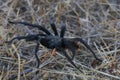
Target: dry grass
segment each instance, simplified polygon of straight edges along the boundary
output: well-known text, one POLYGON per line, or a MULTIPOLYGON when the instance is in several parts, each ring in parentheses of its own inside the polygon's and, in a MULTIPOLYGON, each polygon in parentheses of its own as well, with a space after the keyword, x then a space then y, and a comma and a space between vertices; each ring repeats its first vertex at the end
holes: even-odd
POLYGON ((19 76, 15 79, 17 80, 120 80, 120 45, 119 41, 120 41, 120 6, 120 0, 0 0, 0 80, 7 80, 13 75, 17 75, 19 76), (100 57, 103 61, 103 63, 98 65, 95 61, 93 56, 87 49, 81 48, 77 53, 74 60, 75 64, 80 67, 80 68, 84 73, 79 72, 78 70, 73 67, 72 66, 66 59, 66 58, 59 53, 56 54, 58 55, 51 55, 57 52, 49 50, 42 46, 41 45, 40 49, 38 53, 41 61, 41 65, 39 69, 36 69, 36 60, 34 56, 34 51, 35 43, 33 42, 26 42, 23 40, 19 41, 15 41, 15 43, 10 45, 4 43, 5 40, 9 40, 16 36, 21 35, 26 35, 32 32, 38 32, 34 28, 30 28, 23 25, 12 25, 8 23, 8 20, 19 21, 26 21, 32 23, 37 23, 46 27, 50 30, 50 26, 49 23, 53 20, 56 24, 58 29, 60 29, 61 25, 60 27, 61 22, 66 23, 67 25, 67 31, 65 36, 67 37, 71 36, 74 37, 79 36, 77 37, 82 37, 92 48, 96 53, 96 55, 100 57), (20 73, 27 69, 29 69, 31 68, 34 70, 29 73, 25 75, 21 76, 20 77, 20 73), (36 74, 35 72, 36 70, 40 71, 36 74))

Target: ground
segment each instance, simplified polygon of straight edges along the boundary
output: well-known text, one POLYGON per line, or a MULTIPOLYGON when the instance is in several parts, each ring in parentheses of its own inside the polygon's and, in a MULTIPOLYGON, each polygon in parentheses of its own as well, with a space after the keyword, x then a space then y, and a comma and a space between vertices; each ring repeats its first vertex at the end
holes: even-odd
POLYGON ((8 80, 11 76, 15 75, 19 76, 15 79, 22 80, 120 80, 120 42, 119 44, 120 38, 120 0, 0 0, 0 80, 8 80), (15 21, 25 21, 41 25, 49 30, 53 33, 50 27, 50 23, 53 22, 56 24, 58 31, 60 31, 61 25, 63 23, 64 23, 68 26, 66 26, 67 29, 65 37, 80 37, 84 39, 87 44, 91 46, 92 49, 101 60, 102 58, 103 62, 101 63, 97 62, 90 51, 83 46, 81 44, 81 49, 77 50, 77 54, 75 56, 74 63, 84 72, 82 73, 80 72, 70 64, 64 56, 60 53, 53 50, 48 49, 41 45, 38 54, 41 61, 41 67, 38 69, 36 67, 36 60, 34 54, 35 42, 27 42, 23 40, 20 41, 16 40, 11 44, 8 44, 4 42, 8 40, 9 40, 16 36, 32 34, 33 33, 38 33, 38 30, 34 28, 28 26, 20 25, 16 25, 8 23, 8 20, 15 21), (20 77, 20 73, 31 68, 34 70, 20 77), (36 70, 40 71, 36 74, 36 70))

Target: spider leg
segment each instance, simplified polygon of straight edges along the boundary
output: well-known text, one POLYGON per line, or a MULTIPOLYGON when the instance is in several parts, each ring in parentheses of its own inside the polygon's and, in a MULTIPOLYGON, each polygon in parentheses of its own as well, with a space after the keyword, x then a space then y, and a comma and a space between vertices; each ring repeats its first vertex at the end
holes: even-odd
POLYGON ((37 44, 35 50, 35 56, 38 63, 37 68, 39 67, 40 61, 38 57, 37 53, 39 49, 40 41, 38 37, 40 36, 38 35, 30 35, 26 36, 22 36, 16 37, 9 41, 6 41, 6 43, 12 43, 13 40, 18 39, 19 40, 24 39, 28 41, 30 41, 37 40, 37 44))
POLYGON ((95 54, 95 53, 87 43, 81 38, 74 38, 74 40, 78 40, 79 41, 83 44, 84 44, 86 48, 87 48, 91 51, 95 58, 97 60, 101 62, 102 62, 102 60, 98 58, 95 54))
POLYGON ((75 56, 76 52, 76 48, 75 47, 73 43, 72 45, 71 41, 70 43, 68 39, 68 41, 64 39, 63 40, 64 45, 66 45, 67 49, 69 49, 72 53, 72 58, 71 59, 73 60, 75 56))
MULTIPOLYGON (((35 49, 35 56, 38 64, 37 64, 37 68, 39 68, 39 65, 40 65, 40 61, 38 57, 37 53, 39 49, 39 45, 40 45, 40 39, 37 40, 37 44, 35 49)), ((19 41, 20 39, 30 39, 31 36, 33 36, 33 35, 28 35, 28 36, 20 36, 20 37, 15 37, 15 38, 13 38, 12 40, 8 41, 6 41, 11 43, 13 40, 18 39, 19 41)), ((21 76, 25 75, 26 74, 32 71, 33 70, 32 68, 27 69, 21 73, 20 73, 21 76)), ((14 79, 17 78, 17 75, 13 75, 9 78, 9 80, 13 80, 14 79)), ((35 35, 34 35, 35 36, 35 35)), ((37 35, 36 35, 37 36, 37 35)), ((36 39, 35 39, 36 40, 36 39)))
POLYGON ((44 36, 46 35, 43 34, 37 34, 33 35, 21 36, 15 37, 9 41, 6 41, 6 43, 12 43, 16 38, 18 40, 25 39, 26 41, 30 41, 37 40, 39 35, 44 36))
POLYGON ((64 25, 62 25, 60 35, 60 37, 64 37, 65 32, 66 30, 66 26, 64 25))
MULTIPOLYGON (((29 73, 30 72, 34 71, 32 70, 34 69, 31 68, 27 69, 20 73, 20 76, 22 76, 29 73)), ((18 75, 13 75, 8 79, 11 80, 16 80, 14 79, 18 77, 18 75)))
POLYGON ((75 64, 70 57, 66 52, 65 50, 62 50, 64 55, 73 66, 81 72, 82 72, 75 64))
POLYGON ((51 25, 52 30, 53 30, 55 35, 58 36, 58 33, 56 27, 54 23, 49 24, 51 25))
POLYGON ((51 33, 45 28, 39 25, 35 24, 31 24, 27 22, 22 22, 16 21, 12 22, 14 21, 8 21, 9 23, 16 24, 21 24, 34 27, 38 28, 40 30, 44 31, 46 34, 51 35, 51 33))
POLYGON ((69 49, 72 53, 72 58, 71 59, 73 60, 75 56, 76 52, 75 49, 70 46, 69 49))
POLYGON ((35 50, 35 55, 37 62, 37 68, 39 68, 40 62, 39 58, 37 54, 38 50, 39 50, 40 40, 38 38, 37 44, 35 50))

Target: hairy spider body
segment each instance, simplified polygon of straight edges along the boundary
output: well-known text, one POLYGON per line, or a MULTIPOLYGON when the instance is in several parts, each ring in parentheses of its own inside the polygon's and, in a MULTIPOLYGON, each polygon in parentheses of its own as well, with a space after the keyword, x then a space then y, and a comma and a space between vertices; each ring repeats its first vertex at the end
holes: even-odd
POLYGON ((45 37, 40 39, 42 40, 40 41, 42 45, 50 49, 55 49, 53 48, 60 47, 58 48, 62 47, 62 38, 61 38, 57 36, 45 36, 45 37))
POLYGON ((72 60, 74 57, 76 53, 76 49, 80 48, 79 47, 79 44, 78 46, 77 42, 81 42, 83 44, 91 51, 95 58, 97 60, 101 62, 102 62, 102 60, 98 58, 90 47, 91 46, 87 45, 82 38, 64 38, 64 35, 66 30, 66 26, 64 25, 62 25, 60 34, 58 34, 55 24, 53 23, 50 24, 52 29, 54 33, 54 35, 49 32, 46 28, 36 24, 32 24, 25 22, 17 22, 9 21, 9 23, 16 24, 21 24, 34 27, 34 28, 38 28, 40 30, 44 32, 41 34, 40 33, 36 34, 30 34, 26 36, 22 36, 16 37, 9 41, 5 41, 8 42, 10 42, 10 44, 13 40, 18 39, 18 40, 25 39, 27 41, 36 41, 35 56, 37 60, 38 63, 37 68, 39 67, 40 63, 40 61, 38 57, 37 53, 39 49, 39 45, 41 44, 46 47, 50 49, 54 49, 54 47, 57 51, 62 52, 63 52, 63 54, 68 60, 71 64, 79 70, 79 69, 74 63, 72 60), (72 53, 72 57, 71 57, 67 54, 66 49, 70 50, 72 53))

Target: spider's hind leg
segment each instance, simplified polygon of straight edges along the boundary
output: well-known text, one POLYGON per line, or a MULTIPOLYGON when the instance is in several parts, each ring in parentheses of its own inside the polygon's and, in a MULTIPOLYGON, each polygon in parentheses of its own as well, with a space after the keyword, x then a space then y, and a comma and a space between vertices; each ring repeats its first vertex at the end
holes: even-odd
POLYGON ((35 50, 35 55, 37 62, 37 67, 38 69, 40 65, 40 61, 38 56, 37 53, 39 49, 40 41, 38 39, 37 44, 35 50))
POLYGON ((49 35, 51 35, 51 34, 46 28, 41 26, 41 25, 36 24, 32 24, 27 22, 13 21, 8 21, 9 23, 14 24, 22 24, 28 26, 35 27, 33 28, 38 28, 38 29, 43 31, 44 32, 49 35))
POLYGON ((28 41, 32 41, 37 39, 39 34, 35 34, 37 35, 33 35, 21 36, 15 37, 9 41, 6 41, 6 43, 11 43, 15 40, 17 39, 18 40, 26 39, 24 40, 28 41))

